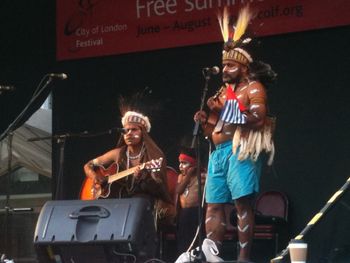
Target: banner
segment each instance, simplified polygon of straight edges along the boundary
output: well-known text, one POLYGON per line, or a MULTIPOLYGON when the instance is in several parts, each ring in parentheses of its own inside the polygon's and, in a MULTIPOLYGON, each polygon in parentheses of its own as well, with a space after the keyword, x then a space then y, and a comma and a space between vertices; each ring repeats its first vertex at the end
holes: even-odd
POLYGON ((62 60, 101 56, 134 52, 217 42, 222 41, 216 14, 226 6, 228 6, 232 15, 237 16, 238 10, 244 5, 249 3, 256 16, 252 22, 252 31, 258 36, 264 36, 315 29, 332 27, 350 24, 350 0, 232 0, 57 0, 57 59, 62 60))

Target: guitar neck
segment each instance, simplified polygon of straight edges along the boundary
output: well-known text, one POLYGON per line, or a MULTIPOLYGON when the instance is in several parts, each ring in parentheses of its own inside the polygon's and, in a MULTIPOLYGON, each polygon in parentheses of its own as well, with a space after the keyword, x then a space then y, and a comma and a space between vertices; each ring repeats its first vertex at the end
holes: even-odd
POLYGON ((131 168, 130 168, 121 172, 108 176, 108 183, 113 183, 115 181, 125 177, 131 174, 136 170, 138 166, 136 166, 131 168))

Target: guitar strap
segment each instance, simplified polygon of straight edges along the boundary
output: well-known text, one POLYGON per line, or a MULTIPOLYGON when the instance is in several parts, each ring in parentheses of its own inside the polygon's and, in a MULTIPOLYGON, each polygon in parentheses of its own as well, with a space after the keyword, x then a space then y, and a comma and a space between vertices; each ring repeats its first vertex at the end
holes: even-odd
MULTIPOLYGON (((224 122, 220 119, 222 118, 218 118, 218 121, 217 121, 213 131, 215 133, 220 133, 222 130, 224 126, 224 122)), ((215 99, 219 97, 222 93, 226 87, 225 86, 224 84, 216 93, 213 97, 215 99)))

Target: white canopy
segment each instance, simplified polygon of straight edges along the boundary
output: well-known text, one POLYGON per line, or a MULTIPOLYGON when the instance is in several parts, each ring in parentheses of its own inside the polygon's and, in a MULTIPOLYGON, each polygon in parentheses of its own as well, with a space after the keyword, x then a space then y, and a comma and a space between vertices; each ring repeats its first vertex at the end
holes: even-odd
MULTIPOLYGON (((37 112, 32 115, 30 119, 13 133, 12 148, 12 153, 11 170, 15 169, 18 167, 24 167, 36 173, 51 177, 52 171, 52 156, 51 139, 28 141, 31 138, 43 138, 51 136, 52 128, 52 110, 40 108, 37 112)), ((0 142, 0 177, 8 172, 8 136, 0 142)))

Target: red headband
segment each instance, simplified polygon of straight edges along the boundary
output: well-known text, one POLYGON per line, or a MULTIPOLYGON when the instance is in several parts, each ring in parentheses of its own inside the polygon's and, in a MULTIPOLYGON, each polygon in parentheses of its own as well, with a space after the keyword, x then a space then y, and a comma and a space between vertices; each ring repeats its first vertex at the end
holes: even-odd
POLYGON ((185 161, 191 164, 191 165, 195 165, 196 163, 196 159, 188 155, 181 153, 179 156, 179 161, 185 161))

